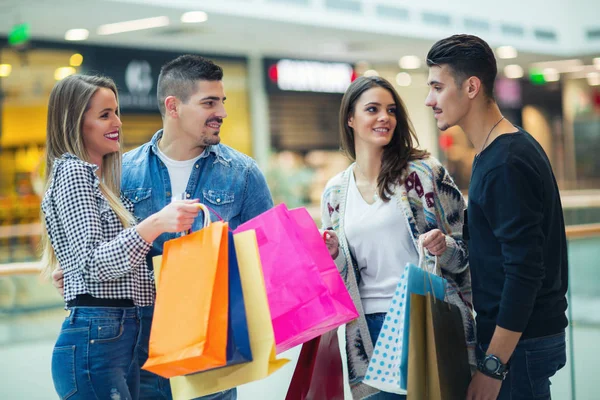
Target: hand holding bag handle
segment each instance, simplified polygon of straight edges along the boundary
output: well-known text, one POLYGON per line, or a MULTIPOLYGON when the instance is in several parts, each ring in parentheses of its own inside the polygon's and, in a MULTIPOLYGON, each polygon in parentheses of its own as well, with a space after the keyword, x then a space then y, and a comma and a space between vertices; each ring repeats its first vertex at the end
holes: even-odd
POLYGON ((434 256, 435 263, 434 266, 434 270, 431 272, 427 266, 426 255, 426 250, 423 245, 423 235, 420 235, 417 241, 417 249, 419 257, 418 267, 426 271, 434 274, 438 276, 442 276, 440 267, 438 261, 438 256, 434 256))
MULTIPOLYGON (((425 274, 429 280, 430 287, 433 291, 433 283, 431 278, 431 274, 442 277, 441 270, 438 263, 438 256, 434 256, 435 260, 434 267, 434 271, 429 271, 426 264, 425 249, 423 245, 423 240, 421 235, 418 240, 419 264, 418 263, 419 268, 423 269, 428 274, 425 274)), ((447 291, 447 285, 444 292, 444 302, 450 310, 450 304, 448 300, 447 291)), ((423 283, 424 287, 424 293, 428 293, 427 292, 426 284, 425 275, 423 283)), ((431 296, 435 304, 437 300, 435 296, 431 296)))

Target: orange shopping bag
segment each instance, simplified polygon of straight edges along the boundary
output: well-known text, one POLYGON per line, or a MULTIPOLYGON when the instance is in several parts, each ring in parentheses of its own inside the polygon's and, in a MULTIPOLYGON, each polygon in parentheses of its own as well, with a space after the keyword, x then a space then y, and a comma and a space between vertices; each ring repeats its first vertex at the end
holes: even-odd
MULTIPOLYGON (((230 366, 190 375, 175 377, 170 380, 173 400, 184 400, 193 399, 212 394, 265 378, 276 372, 290 360, 276 358, 274 334, 261 265, 255 231, 251 230, 234 235, 234 243, 237 256, 247 318, 248 330, 253 360, 249 362, 230 366)), ((154 266, 160 268, 160 259, 154 259, 154 266)), ((157 281, 157 286, 162 285, 162 281, 157 281)))
MULTIPOLYGON (((226 353, 228 325, 228 224, 221 222, 215 222, 194 233, 165 242, 160 275, 160 284, 157 288, 157 294, 149 344, 149 357, 143 368, 166 378, 188 374, 220 367, 226 365, 226 353)), ((208 216, 205 221, 209 222, 208 216)))

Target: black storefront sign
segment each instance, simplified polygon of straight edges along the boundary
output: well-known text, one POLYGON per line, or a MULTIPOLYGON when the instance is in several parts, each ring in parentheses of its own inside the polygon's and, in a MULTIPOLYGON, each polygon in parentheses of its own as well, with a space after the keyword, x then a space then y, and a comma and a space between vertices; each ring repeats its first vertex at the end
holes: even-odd
POLYGON ((157 82, 161 67, 182 53, 167 53, 155 51, 111 48, 95 48, 85 52, 83 73, 105 75, 111 77, 118 86, 121 112, 138 113, 155 113, 159 112, 157 97, 157 82))

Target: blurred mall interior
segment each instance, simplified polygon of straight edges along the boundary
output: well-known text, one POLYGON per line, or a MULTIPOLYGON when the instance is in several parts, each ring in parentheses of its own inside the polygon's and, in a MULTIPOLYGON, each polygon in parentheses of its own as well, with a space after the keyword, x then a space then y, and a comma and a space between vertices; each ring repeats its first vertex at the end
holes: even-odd
MULTIPOLYGON (((466 195, 475 151, 460 128, 439 132, 430 109, 425 107, 427 69, 424 56, 435 41, 455 33, 472 33, 485 39, 496 52, 499 73, 496 83, 496 99, 505 117, 532 133, 547 151, 560 187, 568 230, 570 267, 568 363, 553 380, 553 399, 599 399, 594 372, 600 370, 600 234, 600 22, 596 0, 505 1, 501 3, 481 0, 411 2, 403 0, 221 0, 215 1, 159 0, 0 0, 0 399, 55 399, 50 372, 51 349, 64 313, 61 299, 50 283, 39 278, 39 209, 43 188, 45 130, 48 95, 55 82, 73 73, 103 73, 118 83, 126 151, 147 141, 162 125, 155 98, 157 77, 162 64, 183 53, 195 53, 211 59, 223 67, 228 116, 221 132, 222 142, 255 158, 265 173, 276 204, 284 201, 289 207, 306 206, 318 221, 320 196, 327 180, 350 164, 339 150, 337 113, 344 90, 355 76, 380 75, 392 81, 407 106, 422 147, 427 149, 442 161, 466 195)), ((283 399, 294 367, 292 362, 283 373, 241 388, 239 399, 283 399)), ((298 348, 288 354, 296 358, 298 348)))

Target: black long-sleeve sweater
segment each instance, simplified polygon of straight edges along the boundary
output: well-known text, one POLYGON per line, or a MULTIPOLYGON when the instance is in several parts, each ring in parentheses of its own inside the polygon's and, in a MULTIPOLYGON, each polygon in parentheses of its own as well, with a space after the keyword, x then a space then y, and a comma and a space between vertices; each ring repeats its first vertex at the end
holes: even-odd
POLYGON ((477 314, 478 339, 480 343, 490 343, 496 325, 512 331, 523 332, 522 339, 540 337, 562 332, 567 325, 565 312, 567 307, 566 294, 568 282, 567 246, 562 208, 557 184, 549 161, 541 146, 531 135, 519 128, 519 132, 500 135, 476 158, 473 168, 468 201, 468 241, 473 290, 474 307, 477 314))

